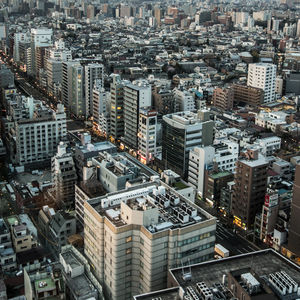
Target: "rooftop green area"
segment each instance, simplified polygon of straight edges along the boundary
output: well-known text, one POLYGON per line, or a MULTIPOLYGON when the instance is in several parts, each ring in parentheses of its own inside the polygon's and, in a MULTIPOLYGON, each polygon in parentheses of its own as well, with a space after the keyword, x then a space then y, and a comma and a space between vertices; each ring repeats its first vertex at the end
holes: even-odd
POLYGON ((55 283, 51 277, 46 278, 40 279, 35 281, 35 288, 38 293, 40 292, 47 291, 55 289, 55 283))
POLYGON ((223 172, 219 172, 214 174, 208 175, 213 179, 217 179, 227 176, 231 175, 233 173, 231 173, 227 171, 223 172))
POLYGON ((7 217, 7 221, 11 227, 13 225, 17 222, 18 222, 18 220, 16 216, 11 216, 7 217))
POLYGON ((187 188, 188 186, 182 182, 180 181, 176 182, 173 184, 173 186, 174 188, 178 190, 187 188))

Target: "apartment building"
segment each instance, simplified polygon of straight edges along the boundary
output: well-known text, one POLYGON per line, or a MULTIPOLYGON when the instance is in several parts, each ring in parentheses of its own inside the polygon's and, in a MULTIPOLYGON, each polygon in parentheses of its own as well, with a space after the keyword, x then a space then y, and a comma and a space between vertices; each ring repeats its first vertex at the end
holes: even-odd
POLYGON ((251 106, 256 107, 260 105, 264 102, 264 92, 262 89, 250 86, 238 84, 234 84, 232 87, 234 94, 234 103, 240 104, 247 104, 251 106))
POLYGON ((213 93, 212 99, 213 101, 213 105, 218 108, 222 109, 223 111, 230 110, 233 108, 234 94, 234 90, 231 88, 216 88, 213 93))
POLYGON ((180 87, 176 88, 173 90, 174 100, 175 101, 178 108, 178 111, 193 111, 196 109, 195 104, 195 99, 193 95, 193 94, 186 90, 182 87, 178 86, 180 87))
POLYGON ((74 160, 73 161, 72 153, 68 153, 66 147, 66 143, 60 142, 57 148, 57 154, 52 158, 51 163, 51 169, 53 185, 54 200, 58 206, 63 208, 70 207, 74 206, 75 185, 77 178, 74 160))
POLYGON ((275 100, 275 94, 276 72, 276 65, 263 63, 255 63, 253 64, 249 64, 247 85, 253 87, 262 89, 264 92, 264 103, 266 103, 271 102, 275 100))
POLYGON ((188 182, 197 189, 199 195, 202 196, 204 195, 204 186, 206 174, 206 170, 211 170, 214 168, 220 171, 228 171, 232 173, 234 172, 236 167, 236 163, 238 159, 239 153, 239 147, 237 143, 227 140, 223 140, 222 143, 211 146, 203 147, 196 147, 190 151, 189 159, 188 174, 188 182))
POLYGON ((162 157, 168 167, 185 178, 187 178, 188 169, 189 153, 195 147, 212 145, 213 139, 213 128, 214 122, 210 118, 208 111, 202 110, 197 113, 189 112, 181 112, 163 116, 162 131, 162 157))
POLYGON ((113 139, 117 140, 121 138, 124 134, 124 88, 125 82, 121 80, 120 76, 118 75, 113 75, 113 80, 110 86, 111 101, 110 116, 111 127, 111 131, 110 133, 113 139))
POLYGON ((10 156, 13 163, 19 165, 26 165, 36 163, 42 163, 49 162, 51 158, 55 155, 58 143, 66 139, 66 116, 63 104, 58 104, 57 111, 43 105, 42 102, 29 97, 29 98, 21 98, 21 106, 19 106, 20 102, 11 103, 10 113, 7 118, 8 123, 10 123, 14 126, 8 126, 9 129, 7 137, 10 151, 10 156))
POLYGON ((274 154, 277 150, 280 150, 281 146, 281 138, 276 136, 272 136, 274 137, 270 137, 259 139, 257 139, 256 142, 260 146, 261 152, 264 156, 270 156, 274 154))
POLYGON ((234 224, 243 228, 249 228, 254 222, 256 214, 261 211, 267 187, 267 170, 268 162, 265 157, 261 155, 257 149, 248 149, 246 153, 244 153, 245 158, 237 161, 236 166, 236 172, 234 176, 234 180, 235 184, 233 188, 232 207, 232 213, 234 216, 234 224))
POLYGON ((85 202, 84 207, 85 239, 85 254, 93 268, 95 275, 102 285, 107 298, 114 300, 132 299, 135 294, 148 292, 166 287, 167 272, 170 267, 179 266, 188 262, 194 263, 208 260, 213 257, 215 240, 216 219, 209 214, 178 194, 166 185, 156 182, 152 182, 110 194, 103 197, 91 199, 85 202))

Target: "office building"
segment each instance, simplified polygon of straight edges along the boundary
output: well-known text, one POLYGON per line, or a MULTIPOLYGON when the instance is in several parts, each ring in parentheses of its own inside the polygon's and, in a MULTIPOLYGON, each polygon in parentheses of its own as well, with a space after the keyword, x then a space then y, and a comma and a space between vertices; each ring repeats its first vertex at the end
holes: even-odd
POLYGON ((138 135, 137 135, 139 128, 139 112, 140 108, 146 108, 151 107, 151 85, 147 81, 139 80, 141 81, 136 81, 131 84, 126 84, 124 88, 124 140, 123 138, 124 143, 127 147, 132 148, 136 150, 138 149, 138 135))
POLYGON ((97 168, 97 177, 102 184, 105 189, 109 192, 114 192, 125 189, 127 182, 134 179, 138 178, 140 174, 140 168, 130 161, 127 157, 120 153, 110 154, 106 152, 101 152, 98 157, 93 158, 93 163, 97 168))
POLYGON ((213 93, 212 99, 213 101, 213 105, 218 108, 219 108, 224 111, 228 110, 232 110, 233 106, 234 96, 234 90, 231 88, 216 88, 213 93))
POLYGON ((297 299, 297 293, 300 277, 300 268, 279 253, 271 249, 267 249, 230 257, 197 264, 192 264, 185 266, 185 268, 180 267, 169 270, 168 283, 168 288, 162 290, 135 296, 133 300, 164 299, 222 299, 227 300, 235 298, 238 299, 266 299, 266 300, 286 298, 293 299, 297 299))
POLYGON ((100 87, 100 85, 104 86, 104 79, 103 75, 104 67, 102 64, 95 63, 92 63, 85 65, 84 69, 85 83, 85 102, 86 106, 85 110, 86 114, 87 117, 93 115, 93 91, 94 85, 96 80, 100 80, 97 82, 97 86, 100 87))
POLYGON ((189 152, 196 147, 212 145, 213 139, 213 128, 214 122, 210 118, 208 111, 198 111, 198 113, 186 112, 181 112, 163 116, 162 131, 162 157, 167 167, 171 169, 185 178, 187 178, 189 156, 189 152))
POLYGON ((278 217, 279 206, 279 202, 278 191, 276 190, 272 190, 268 188, 265 196, 264 203, 261 214, 260 233, 260 240, 261 240, 265 243, 270 245, 272 240, 273 233, 277 223, 278 217))
POLYGON ((57 96, 59 95, 59 91, 58 87, 60 87, 62 83, 62 61, 54 59, 48 58, 50 59, 47 59, 46 67, 47 79, 47 87, 50 94, 57 96))
POLYGON ((157 147, 156 143, 157 143, 156 137, 157 131, 157 112, 154 110, 141 108, 139 115, 139 120, 138 143, 138 154, 139 158, 142 163, 147 164, 154 159, 157 153, 157 147))
POLYGON ((124 86, 125 82, 121 80, 120 75, 113 75, 113 80, 110 86, 111 101, 110 116, 110 124, 111 126, 110 131, 111 137, 115 140, 117 140, 121 138, 124 134, 124 86))
POLYGON ((212 172, 208 172, 207 176, 205 176, 204 199, 212 206, 218 208, 220 207, 220 203, 221 191, 222 188, 227 187, 228 182, 231 182, 233 179, 233 174, 230 172, 226 171, 222 172, 216 171, 210 171, 212 172))
POLYGON ((74 206, 75 190, 75 185, 77 177, 75 167, 74 161, 71 153, 67 153, 66 144, 62 142, 60 142, 57 148, 57 154, 52 158, 51 167, 53 186, 53 190, 54 200, 58 206, 63 208, 70 207, 74 206))
POLYGON ((300 165, 297 165, 296 168, 295 178, 293 192, 293 197, 291 209, 290 225, 289 229, 288 248, 291 252, 295 253, 298 256, 300 256, 300 226, 299 222, 300 204, 299 206, 300 198, 300 165))
POLYGON ((39 70, 37 64, 37 52, 38 52, 42 51, 37 49, 42 48, 49 47, 53 45, 52 39, 53 37, 53 33, 52 29, 43 28, 40 28, 36 29, 31 29, 31 69, 28 74, 35 76, 37 75, 39 70))
POLYGON ((244 154, 245 158, 238 160, 236 164, 236 172, 234 176, 234 182, 235 182, 232 200, 232 213, 234 216, 234 224, 243 228, 250 228, 253 224, 257 213, 261 211, 267 187, 267 170, 268 162, 265 157, 260 154, 256 148, 255 150, 249 149, 244 154))
POLYGON ((64 61, 62 65, 62 101, 68 110, 69 113, 74 115, 78 117, 82 117, 85 116, 85 107, 86 109, 84 94, 84 69, 82 65, 81 65, 79 61, 64 61))
POLYGON ((85 202, 84 208, 85 236, 85 254, 94 268, 95 275, 102 285, 108 299, 116 300, 131 299, 135 294, 148 292, 166 287, 167 271, 170 267, 179 266, 188 262, 194 263, 212 259, 214 250, 216 222, 215 218, 186 199, 164 184, 152 182, 107 195, 103 197, 91 199, 85 202))
POLYGON ((58 104, 56 112, 49 108, 44 106, 41 101, 30 98, 21 97, 16 101, 11 101, 9 104, 11 113, 7 117, 9 131, 8 129, 7 138, 9 145, 11 159, 15 165, 24 165, 36 163, 47 163, 56 153, 58 143, 66 139, 66 116, 63 104, 58 104))
POLYGON ((276 72, 276 65, 264 63, 256 63, 252 64, 249 64, 247 85, 253 87, 262 89, 264 92, 264 103, 266 103, 271 102, 275 100, 275 94, 276 72))

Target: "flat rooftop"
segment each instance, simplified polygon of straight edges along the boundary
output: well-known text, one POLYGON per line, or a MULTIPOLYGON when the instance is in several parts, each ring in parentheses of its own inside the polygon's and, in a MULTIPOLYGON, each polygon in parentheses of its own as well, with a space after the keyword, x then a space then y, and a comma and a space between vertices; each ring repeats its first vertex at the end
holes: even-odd
POLYGON ((275 272, 284 271, 300 285, 300 267, 290 261, 278 253, 271 249, 263 250, 216 260, 206 262, 193 265, 191 265, 191 272, 192 276, 191 281, 184 281, 182 274, 182 268, 178 268, 169 270, 170 276, 174 278, 183 289, 185 289, 189 286, 197 285, 195 284, 202 280, 208 287, 212 287, 215 283, 222 283, 223 275, 235 270, 247 268, 251 268, 258 276, 265 276, 275 272))
POLYGON ((109 219, 114 226, 119 227, 129 225, 128 221, 123 219, 121 211, 122 207, 121 203, 124 203, 133 210, 142 211, 146 212, 152 210, 152 217, 153 221, 151 225, 145 225, 145 227, 152 233, 170 229, 183 228, 191 225, 209 220, 213 217, 203 210, 177 193, 166 185, 160 184, 156 182, 150 182, 128 189, 109 194, 103 197, 92 199, 88 201, 101 216, 104 216, 109 219))
POLYGON ((46 291, 50 291, 55 289, 56 287, 54 280, 50 277, 34 281, 35 288, 37 292, 38 293, 46 291))
POLYGON ((17 217, 15 216, 9 216, 8 218, 7 216, 7 221, 11 227, 12 226, 15 225, 17 221, 19 224, 19 221, 17 217))
MULTIPOLYGON (((197 283, 203 283, 214 293, 214 299, 234 299, 226 284, 222 285, 223 275, 227 275, 232 272, 248 269, 250 269, 261 279, 268 275, 283 271, 287 273, 296 283, 300 284, 300 267, 290 261, 278 253, 271 249, 267 249, 222 259, 205 262, 188 266, 183 269, 181 268, 169 269, 168 286, 173 286, 173 287, 149 293, 134 296, 134 300, 151 300, 155 299, 168 300, 179 300, 184 298, 180 294, 188 295, 187 290, 191 287, 195 292, 197 289, 197 283), (191 275, 190 280, 183 280, 183 274, 187 274, 189 271, 191 275), (218 298, 217 296, 222 294, 223 297, 218 298)), ((274 299, 278 299, 276 296, 274 299)))

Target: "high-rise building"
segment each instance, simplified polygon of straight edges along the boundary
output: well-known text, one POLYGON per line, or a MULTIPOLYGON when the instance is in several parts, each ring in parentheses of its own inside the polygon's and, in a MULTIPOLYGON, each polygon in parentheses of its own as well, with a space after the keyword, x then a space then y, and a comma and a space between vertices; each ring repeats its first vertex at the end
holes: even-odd
POLYGON ((138 149, 138 135, 137 135, 139 127, 139 112, 140 108, 146 108, 151 107, 151 85, 146 81, 141 80, 137 81, 134 81, 133 84, 126 84, 124 88, 124 141, 125 145, 136 150, 138 149))
POLYGON ((68 153, 66 149, 66 145, 64 142, 60 142, 57 148, 57 154, 52 158, 51 167, 53 185, 54 199, 59 207, 65 208, 74 206, 75 192, 75 185, 77 177, 75 167, 74 161, 71 153, 68 153))
POLYGON ((144 293, 167 287, 167 273, 169 268, 182 265, 189 262, 193 263, 205 261, 212 258, 214 251, 216 223, 215 218, 186 199, 164 183, 150 182, 96 198, 85 201, 84 206, 84 216, 85 254, 93 268, 95 275, 104 288, 105 298, 113 300, 119 300, 132 299, 133 295, 144 293))
POLYGON ((297 24, 296 36, 299 37, 300 37, 300 19, 298 19, 297 24))
POLYGON ((68 109, 68 112, 77 116, 85 116, 85 109, 84 86, 84 70, 82 66, 79 61, 64 61, 62 67, 62 100, 64 104, 68 109))
POLYGON ((125 82, 121 80, 120 76, 115 74, 113 76, 113 80, 110 86, 111 101, 110 114, 110 122, 111 127, 110 132, 112 138, 116 140, 121 138, 124 134, 124 86, 125 82))
POLYGON ((212 96, 214 106, 221 109, 225 111, 227 110, 231 110, 233 107, 234 94, 234 90, 231 88, 216 88, 213 93, 213 98, 212 96))
POLYGON ((267 170, 268 162, 264 156, 259 153, 258 149, 253 150, 249 148, 244 154, 245 158, 238 160, 236 164, 236 172, 234 176, 234 182, 235 182, 232 200, 232 213, 234 216, 234 223, 243 228, 249 228, 254 222, 256 214, 261 211, 267 188, 267 170))
POLYGON ((14 34, 14 44, 13 55, 15 63, 20 61, 20 57, 19 48, 20 43, 30 43, 30 36, 29 32, 19 32, 14 34))
POLYGON ((38 68, 36 62, 36 51, 38 47, 40 48, 49 47, 53 45, 52 38, 53 33, 52 29, 43 28, 39 28, 37 29, 31 29, 31 67, 30 74, 35 76, 38 72, 38 68))
POLYGON ((160 8, 159 7, 155 7, 154 10, 154 16, 156 20, 158 26, 162 25, 161 24, 162 12, 160 8))
MULTIPOLYGON (((104 82, 102 81, 104 80, 103 75, 104 66, 102 64, 94 63, 90 63, 84 67, 85 71, 85 99, 86 107, 85 112, 86 110, 86 116, 92 116, 93 114, 93 89, 95 82, 95 80, 100 79, 103 87, 104 82)), ((99 85, 99 80, 98 83, 99 85)))
POLYGON ((253 87, 259 88, 263 90, 264 92, 264 101, 265 103, 274 101, 275 99, 275 93, 276 71, 276 65, 264 63, 255 63, 253 64, 249 64, 247 85, 253 87))
POLYGON ((58 96, 59 92, 58 91, 58 85, 59 87, 62 83, 62 61, 53 59, 48 59, 46 64, 47 80, 47 87, 49 92, 53 95, 54 95, 58 96))
POLYGON ((94 19, 95 15, 95 9, 94 5, 91 5, 91 4, 87 6, 87 11, 86 16, 87 14, 87 18, 92 19, 94 19))
POLYGON ((98 79, 96 79, 92 93, 93 109, 93 122, 97 129, 107 136, 109 136, 110 132, 110 105, 108 93, 106 92, 105 91, 102 84, 102 80, 98 79))
POLYGON ((147 164, 154 159, 157 151, 156 148, 157 121, 157 112, 154 110, 141 108, 139 115, 139 120, 138 143, 138 154, 139 158, 142 163, 147 164))
POLYGON ((295 178, 293 190, 293 196, 291 212, 290 223, 289 233, 288 244, 288 249, 294 253, 298 256, 300 256, 300 225, 299 221, 300 211, 300 166, 299 163, 296 167, 295 178))
POLYGON ((214 122, 210 118, 208 111, 198 111, 198 113, 186 112, 181 112, 163 116, 162 131, 162 157, 165 162, 167 168, 170 168, 177 173, 187 178, 188 169, 189 153, 192 149, 198 146, 207 146, 212 144, 213 140, 213 128, 214 122))

